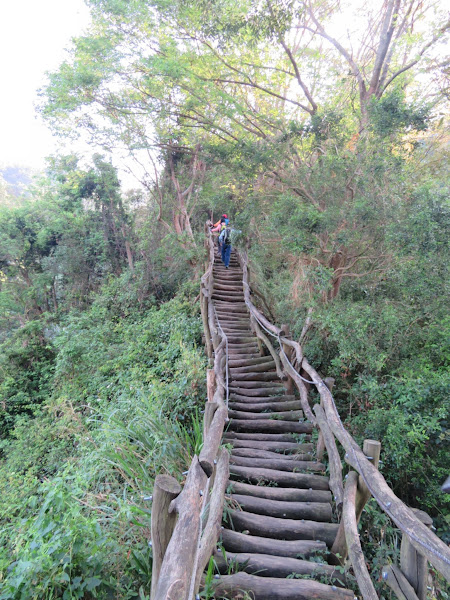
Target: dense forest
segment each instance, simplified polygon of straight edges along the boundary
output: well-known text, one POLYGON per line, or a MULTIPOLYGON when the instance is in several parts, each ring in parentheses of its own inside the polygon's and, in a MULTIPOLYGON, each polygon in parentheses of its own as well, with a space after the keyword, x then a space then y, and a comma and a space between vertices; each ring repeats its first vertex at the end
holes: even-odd
MULTIPOLYGON (((378 0, 374 3, 283 0, 87 0, 93 18, 89 31, 74 41, 70 54, 41 91, 40 113, 57 136, 86 139, 98 150, 87 163, 74 154, 49 158, 47 171, 35 177, 25 192, 0 184, 0 600, 103 599, 149 599, 151 574, 148 497, 156 474, 163 471, 179 478, 202 443, 199 411, 206 396, 204 352, 198 293, 204 262, 204 222, 226 212, 248 242, 254 284, 264 301, 261 308, 278 323, 288 323, 311 363, 325 376, 335 377, 335 399, 346 426, 359 442, 366 437, 382 440, 382 473, 401 499, 432 514, 438 535, 449 542, 449 497, 440 488, 450 471, 449 453, 448 178, 448 58, 443 55, 449 27, 443 4, 419 0, 378 0), (113 161, 119 155, 136 181, 135 189, 124 191, 113 161)), ((360 530, 371 550, 373 575, 400 551, 396 527, 369 502, 360 530)))

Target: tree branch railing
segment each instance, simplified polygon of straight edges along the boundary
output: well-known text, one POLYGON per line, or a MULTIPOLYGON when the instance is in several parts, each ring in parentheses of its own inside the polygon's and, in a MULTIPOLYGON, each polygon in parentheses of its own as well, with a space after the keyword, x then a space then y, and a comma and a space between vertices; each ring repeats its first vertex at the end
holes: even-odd
POLYGON ((450 582, 450 550, 430 529, 424 512, 409 508, 394 493, 378 470, 380 443, 372 440, 366 440, 362 450, 344 427, 337 410, 331 391, 316 371, 305 358, 300 344, 286 337, 284 330, 271 323, 252 302, 249 275, 248 257, 245 250, 240 250, 237 255, 243 272, 244 300, 249 311, 253 330, 274 358, 278 373, 280 361, 284 369, 284 378, 289 377, 297 387, 304 415, 312 422, 319 431, 320 444, 325 446, 329 458, 330 485, 338 510, 342 509, 343 517, 331 552, 340 555, 342 563, 348 553, 364 600, 372 600, 377 597, 363 558, 357 527, 364 505, 371 496, 402 532, 402 552, 400 569, 392 565, 383 568, 383 578, 400 599, 415 600, 425 600, 424 587, 426 580, 426 562, 430 564, 450 582), (349 480, 344 487, 342 475, 342 464, 336 443, 336 439, 345 451, 345 461, 356 470, 348 474, 349 480), (314 385, 322 401, 313 407, 315 417, 308 402, 308 385, 314 385), (279 349, 278 353, 263 330, 278 341, 279 349), (296 369, 285 351, 289 347, 295 355, 296 369), (413 565, 419 565, 420 576, 413 565), (309 378, 302 376, 299 371, 303 371, 309 378), (280 360, 275 360, 277 353, 280 360))
POLYGON ((205 406, 203 426, 203 445, 199 455, 193 458, 182 489, 176 479, 168 475, 157 475, 154 487, 151 527, 153 554, 151 600, 192 600, 198 593, 201 577, 219 539, 225 490, 229 477, 229 452, 220 447, 223 431, 228 420, 228 340, 218 321, 212 301, 213 283, 213 269, 215 256, 213 239, 209 229, 205 226, 208 259, 201 279, 200 302, 206 349, 210 367, 207 372, 207 386, 208 398, 205 406))

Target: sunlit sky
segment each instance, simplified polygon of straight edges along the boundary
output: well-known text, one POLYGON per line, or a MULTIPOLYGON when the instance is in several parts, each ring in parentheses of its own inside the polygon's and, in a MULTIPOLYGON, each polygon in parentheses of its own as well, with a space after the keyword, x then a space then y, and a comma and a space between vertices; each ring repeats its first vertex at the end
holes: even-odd
POLYGON ((44 166, 44 158, 56 150, 56 141, 36 114, 34 106, 37 101, 37 89, 44 83, 46 71, 55 69, 65 56, 64 49, 69 46, 71 37, 79 35, 89 23, 89 12, 82 0, 0 0, 0 79, 1 83, 0 104, 0 165, 9 165, 16 164, 38 168, 44 166))
MULTIPOLYGON (((65 57, 65 48, 69 47, 72 37, 80 35, 89 23, 89 11, 82 0, 0 0, 0 166, 11 165, 20 165, 39 168, 45 165, 45 157, 57 151, 57 141, 52 136, 34 109, 38 99, 37 89, 45 83, 45 72, 55 70, 65 57)), ((365 5, 366 0, 346 0, 341 7, 345 4, 347 20, 344 15, 337 16, 334 26, 336 36, 343 35, 348 27, 358 30, 358 17, 360 5, 365 5)), ((442 0, 438 0, 437 6, 443 5, 442 0)))

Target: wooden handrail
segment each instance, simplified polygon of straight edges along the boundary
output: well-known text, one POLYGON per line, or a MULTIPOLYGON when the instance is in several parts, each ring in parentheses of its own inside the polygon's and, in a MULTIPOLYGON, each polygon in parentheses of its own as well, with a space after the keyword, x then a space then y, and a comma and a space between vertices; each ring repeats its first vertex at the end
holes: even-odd
POLYGON ((206 269, 200 283, 200 302, 207 354, 212 368, 208 372, 208 400, 205 407, 203 430, 204 434, 203 446, 198 458, 194 455, 182 491, 176 487, 176 482, 172 484, 177 493, 172 501, 167 495, 158 503, 159 509, 152 512, 152 539, 156 541, 162 536, 162 543, 157 543, 158 560, 153 563, 151 599, 156 600, 191 600, 198 590, 202 573, 219 538, 226 483, 229 477, 229 460, 228 451, 220 448, 223 431, 228 418, 228 412, 224 399, 226 391, 226 353, 227 341, 225 335, 217 325, 214 307, 212 303, 213 281, 213 268, 215 256, 214 243, 209 227, 205 227, 208 259, 206 269), (207 512, 208 516, 204 530, 202 519, 207 512), (210 494, 210 481, 215 480, 210 494), (178 517, 175 525, 175 513, 178 517))
MULTIPOLYGON (((280 341, 280 358, 286 373, 291 377, 299 389, 301 403, 305 414, 321 431, 328 453, 330 469, 330 485, 338 505, 343 500, 342 467, 334 439, 335 437, 346 451, 345 460, 359 473, 360 504, 366 502, 368 496, 363 498, 365 490, 372 495, 380 507, 397 525, 412 546, 436 568, 450 582, 450 551, 446 546, 392 491, 381 474, 364 453, 344 427, 337 411, 331 392, 317 372, 305 358, 300 344, 285 337, 282 329, 274 325, 253 305, 250 295, 247 252, 241 250, 238 254, 243 273, 244 298, 252 319, 280 341), (302 369, 308 374, 310 383, 314 384, 320 395, 323 408, 317 404, 314 408, 317 419, 312 415, 307 396, 307 391, 302 377, 293 366, 283 350, 283 344, 292 347, 295 352, 298 369, 302 369)), ((364 600, 368 600, 374 596, 367 585, 367 591, 361 590, 364 600)), ((359 519, 361 507, 355 506, 355 518, 359 519)))

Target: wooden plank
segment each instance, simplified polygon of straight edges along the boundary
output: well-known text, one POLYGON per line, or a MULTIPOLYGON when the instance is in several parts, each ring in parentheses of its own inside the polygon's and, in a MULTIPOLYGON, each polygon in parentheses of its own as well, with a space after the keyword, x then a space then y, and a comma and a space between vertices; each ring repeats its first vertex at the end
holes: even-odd
POLYGON ((214 558, 220 574, 226 574, 229 568, 230 563, 234 565, 239 565, 239 570, 250 574, 254 574, 260 577, 270 577, 285 578, 294 575, 305 575, 315 579, 315 577, 325 579, 337 586, 345 587, 345 577, 335 566, 331 566, 323 562, 315 562, 302 559, 270 555, 258 553, 238 553, 226 552, 226 558, 221 554, 216 552, 214 558))
POLYGON ((248 432, 289 433, 311 433, 312 429, 312 425, 309 423, 299 423, 290 421, 268 420, 258 419, 260 420, 251 420, 231 419, 229 426, 229 431, 248 432))
POLYGON ((325 471, 325 464, 315 462, 317 461, 287 460, 281 456, 277 458, 265 458, 243 457, 232 455, 230 462, 232 465, 271 469, 290 472, 311 471, 321 472, 325 471))
POLYGON ((295 487, 305 489, 310 489, 329 490, 328 478, 321 475, 284 472, 272 469, 245 467, 230 465, 230 475, 232 479, 241 478, 256 484, 263 482, 272 482, 281 487, 295 487))
POLYGON ((242 598, 242 591, 248 591, 252 599, 260 600, 353 600, 354 594, 351 590, 330 586, 308 579, 296 579, 264 578, 240 572, 233 575, 219 577, 214 593, 214 598, 221 598, 225 597, 231 600, 242 598))
POLYGON ((259 553, 278 556, 296 558, 300 557, 307 558, 319 552, 325 553, 327 550, 326 542, 314 540, 277 540, 259 536, 249 535, 238 532, 232 530, 224 529, 221 534, 222 544, 227 551, 242 553, 243 552, 259 553))
POLYGON ((160 600, 190 600, 190 587, 196 560, 201 523, 200 516, 203 496, 208 478, 194 455, 183 490, 171 503, 170 512, 178 514, 178 520, 166 551, 155 593, 155 599, 160 600))
POLYGON ((229 481, 231 493, 248 495, 275 500, 299 502, 320 502, 331 503, 332 499, 331 492, 326 490, 303 489, 299 488, 277 487, 269 487, 258 485, 253 485, 236 481, 229 481))
POLYGON ((232 498, 244 511, 267 516, 271 516, 280 518, 301 519, 306 519, 324 522, 330 522, 332 517, 332 509, 330 503, 320 502, 299 502, 275 500, 268 499, 247 495, 242 495, 233 493, 232 498))
POLYGON ((381 474, 364 455, 362 451, 343 426, 335 407, 331 393, 321 381, 316 371, 304 358, 302 366, 312 378, 319 382, 318 387, 319 392, 324 401, 324 406, 328 422, 334 434, 346 451, 347 455, 346 459, 360 474, 370 489, 371 493, 379 505, 410 540, 416 549, 429 560, 434 567, 448 580, 450 580, 450 549, 416 517, 411 509, 404 504, 394 493, 381 474))
POLYGON ((245 448, 233 448, 232 453, 233 456, 260 458, 276 459, 277 460, 281 458, 285 460, 292 461, 313 461, 312 452, 306 453, 297 453, 285 454, 277 452, 271 451, 261 450, 254 448, 245 448))
POLYGON ((392 564, 383 567, 382 572, 382 580, 392 589, 399 600, 419 600, 413 588, 399 568, 392 564))
POLYGON ((311 520, 300 520, 288 519, 259 515, 242 511, 230 510, 228 514, 235 530, 240 531, 248 531, 252 535, 267 537, 277 539, 293 540, 297 539, 322 540, 330 547, 334 540, 338 528, 338 524, 318 522, 311 520))
POLYGON ((227 410, 225 406, 217 408, 210 426, 202 449, 199 456, 199 463, 204 470, 208 477, 210 477, 214 469, 214 461, 217 455, 221 440, 226 418, 227 418, 227 410))
POLYGON ((218 456, 214 484, 209 502, 209 508, 208 519, 201 537, 198 555, 198 560, 196 576, 196 581, 194 591, 198 590, 202 574, 208 563, 211 555, 218 541, 221 531, 222 516, 224 500, 225 490, 227 486, 229 473, 229 463, 228 465, 229 453, 224 449, 220 449, 218 456))
POLYGON ((169 508, 171 503, 181 492, 181 485, 172 476, 166 475, 157 475, 154 482, 151 521, 151 528, 152 550, 153 559, 152 566, 152 575, 151 596, 152 600, 155 598, 156 588, 165 553, 173 532, 176 522, 176 515, 169 513, 169 508))
POLYGON ((348 551, 355 576, 360 590, 364 600, 379 600, 369 574, 361 547, 357 525, 356 516, 356 497, 358 481, 358 475, 355 471, 351 471, 348 475, 346 482, 344 491, 343 514, 342 516, 344 524, 345 534, 348 551))

